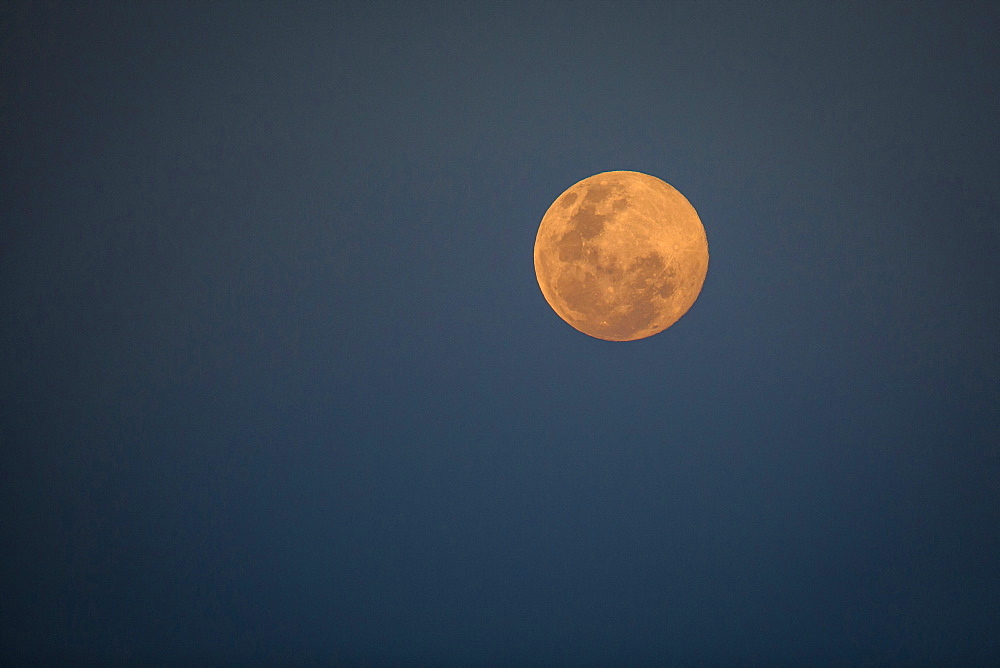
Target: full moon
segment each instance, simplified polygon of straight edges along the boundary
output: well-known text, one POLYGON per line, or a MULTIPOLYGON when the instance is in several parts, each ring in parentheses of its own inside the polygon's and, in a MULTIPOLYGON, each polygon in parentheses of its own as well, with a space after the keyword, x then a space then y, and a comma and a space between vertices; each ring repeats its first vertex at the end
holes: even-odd
POLYGON ((696 210, 679 191, 656 177, 637 172, 612 170, 586 178, 564 191, 547 210, 538 229, 534 249, 534 265, 537 281, 547 302, 560 317, 577 330, 596 338, 611 341, 632 341, 655 335, 677 322, 695 303, 706 277, 709 257, 706 233, 696 210))

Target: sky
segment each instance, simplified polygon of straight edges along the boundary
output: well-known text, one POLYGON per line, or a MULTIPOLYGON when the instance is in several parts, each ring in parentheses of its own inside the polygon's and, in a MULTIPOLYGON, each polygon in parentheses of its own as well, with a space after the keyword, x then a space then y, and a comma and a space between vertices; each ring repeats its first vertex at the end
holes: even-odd
POLYGON ((333 2, 7 2, 0 11, 0 663, 130 664, 663 665, 997 664, 1000 650, 1000 17, 996 3, 720 2, 337 3, 333 2), (541 216, 560 193, 583 178, 611 169, 646 172, 675 186, 697 208, 708 236, 710 263, 701 297, 675 326, 642 341, 612 344, 576 332, 548 307, 534 277, 532 249, 541 216))

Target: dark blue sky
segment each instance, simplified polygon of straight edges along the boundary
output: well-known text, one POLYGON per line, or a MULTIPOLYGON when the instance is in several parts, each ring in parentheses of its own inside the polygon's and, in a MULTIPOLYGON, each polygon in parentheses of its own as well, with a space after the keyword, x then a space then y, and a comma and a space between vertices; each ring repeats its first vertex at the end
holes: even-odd
POLYGON ((995 662, 1000 656, 1000 17, 996 3, 358 3, 53 3, 3 3, 0 29, 0 661, 303 663, 781 664, 995 662), (534 279, 531 245, 545 209, 566 187, 599 171, 646 171, 676 186, 700 212, 712 255, 701 299, 675 326, 652 338, 625 344, 594 340, 565 325, 547 306, 534 279))

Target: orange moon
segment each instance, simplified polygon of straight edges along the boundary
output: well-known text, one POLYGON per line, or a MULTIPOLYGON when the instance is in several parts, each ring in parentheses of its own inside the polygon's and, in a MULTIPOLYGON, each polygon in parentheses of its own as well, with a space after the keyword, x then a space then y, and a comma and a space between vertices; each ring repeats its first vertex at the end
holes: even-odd
POLYGON ((653 336, 674 324, 689 310, 698 297, 706 277, 709 257, 706 233, 696 210, 680 192, 660 179, 639 172, 611 171, 588 177, 564 191, 547 210, 538 229, 534 249, 534 264, 537 281, 547 302, 564 321, 585 334, 608 341, 631 341, 653 336))

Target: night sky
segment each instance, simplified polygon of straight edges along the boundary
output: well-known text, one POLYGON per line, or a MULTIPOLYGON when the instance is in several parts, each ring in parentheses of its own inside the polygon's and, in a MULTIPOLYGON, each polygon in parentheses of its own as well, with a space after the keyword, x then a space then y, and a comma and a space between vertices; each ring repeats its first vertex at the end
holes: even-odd
POLYGON ((992 664, 1000 659, 1000 14, 996 4, 828 2, 489 3, 71 2, 0 4, 0 663, 433 664, 992 664), (573 330, 548 307, 534 277, 532 250, 539 221, 559 193, 583 178, 608 170, 645 171, 673 185, 693 203, 706 227, 711 258, 701 297, 676 326, 631 344, 600 341, 573 330))

